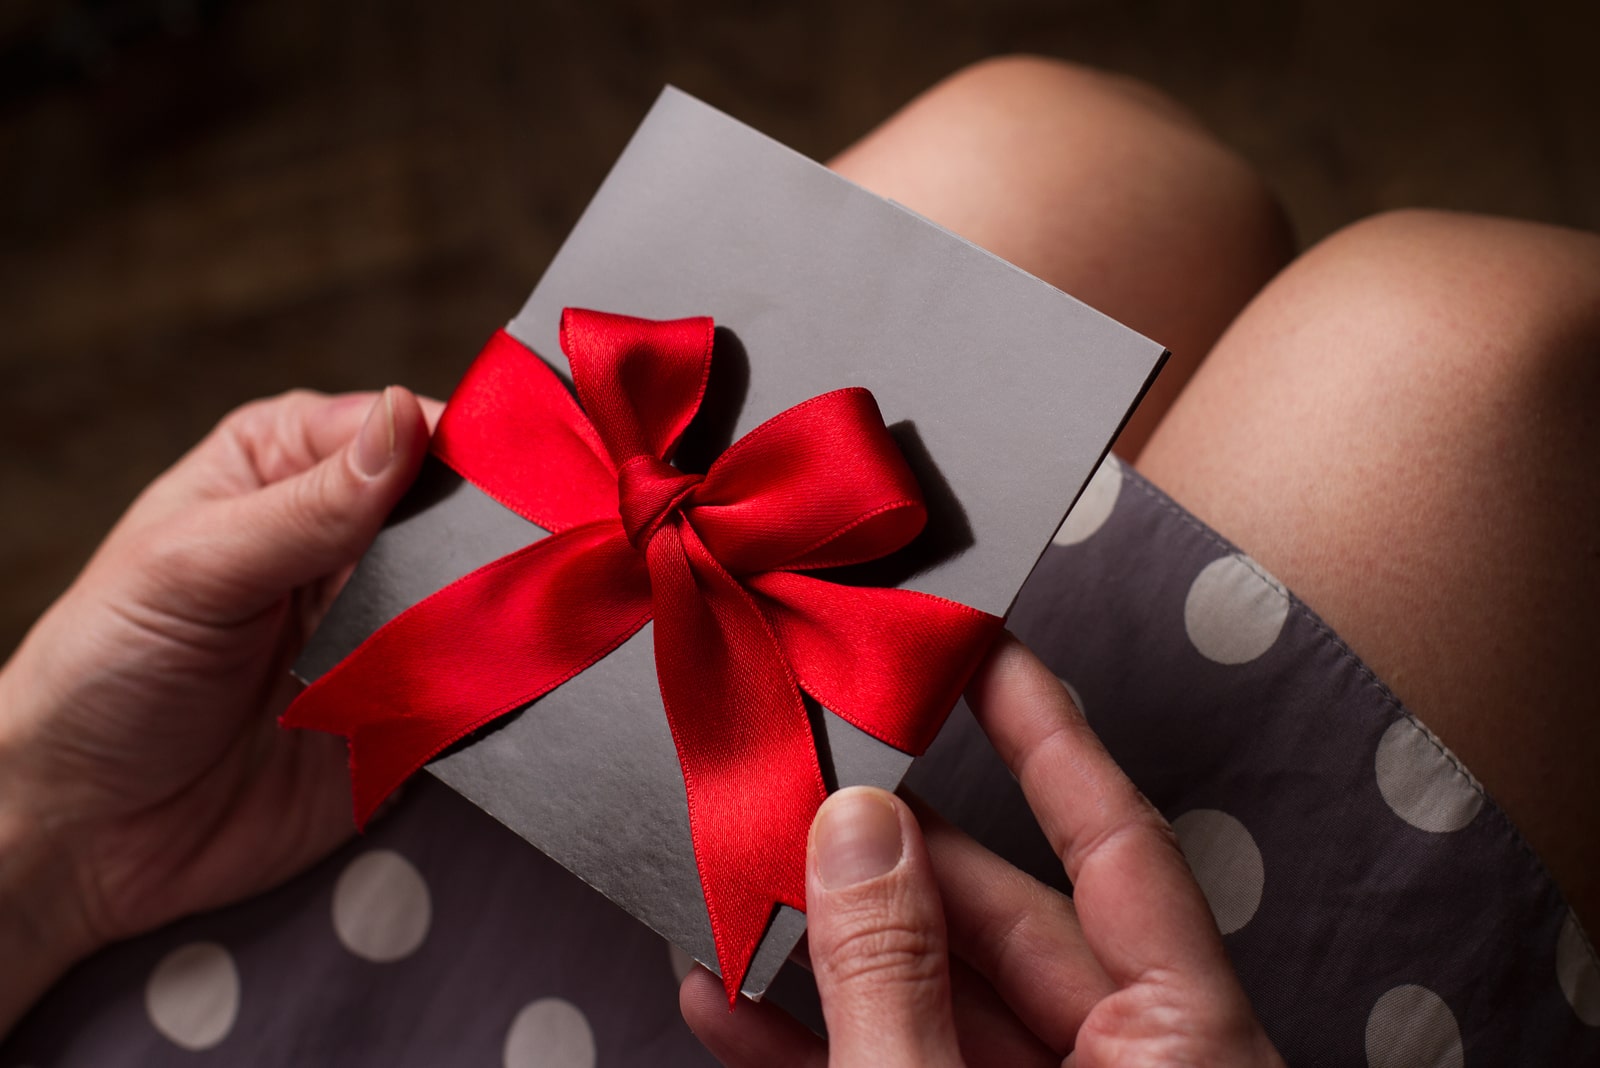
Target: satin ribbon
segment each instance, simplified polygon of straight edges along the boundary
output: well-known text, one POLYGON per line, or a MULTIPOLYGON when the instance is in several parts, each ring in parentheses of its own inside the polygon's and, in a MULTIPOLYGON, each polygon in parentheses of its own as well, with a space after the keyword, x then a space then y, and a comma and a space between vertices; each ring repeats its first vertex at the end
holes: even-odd
POLYGON ((714 325, 708 317, 662 322, 567 308, 559 330, 578 401, 541 359, 503 331, 490 340, 450 400, 432 440, 433 454, 493 498, 551 534, 452 583, 394 618, 297 698, 280 722, 347 737, 357 825, 406 777, 459 739, 557 687, 609 654, 653 617, 657 676, 686 786, 692 843, 730 1006, 777 903, 804 909, 806 840, 810 823, 826 792, 801 690, 870 735, 911 754, 925 749, 1001 624, 997 616, 914 590, 842 586, 803 573, 883 557, 916 537, 927 517, 920 491, 867 389, 846 387, 783 411, 729 447, 701 477, 668 464, 704 395, 712 354, 714 325))

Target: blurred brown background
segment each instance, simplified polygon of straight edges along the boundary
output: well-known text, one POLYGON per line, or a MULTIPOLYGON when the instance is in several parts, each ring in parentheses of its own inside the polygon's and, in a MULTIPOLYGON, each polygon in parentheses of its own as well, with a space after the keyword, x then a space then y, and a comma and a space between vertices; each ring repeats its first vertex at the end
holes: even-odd
POLYGON ((1137 75, 1173 93, 1262 169, 1280 193, 1305 243, 1369 212, 1402 205, 1450 206, 1600 229, 1600 78, 1595 71, 1600 5, 1358 0, 814 0, 810 3, 743 0, 494 0, 395 4, 305 0, 0 0, 0 609, 0 656, 9 651, 140 487, 239 401, 300 385, 332 390, 400 382, 443 396, 487 334, 514 312, 662 83, 672 82, 816 158, 827 158, 941 75, 990 53, 1042 52, 1137 75))

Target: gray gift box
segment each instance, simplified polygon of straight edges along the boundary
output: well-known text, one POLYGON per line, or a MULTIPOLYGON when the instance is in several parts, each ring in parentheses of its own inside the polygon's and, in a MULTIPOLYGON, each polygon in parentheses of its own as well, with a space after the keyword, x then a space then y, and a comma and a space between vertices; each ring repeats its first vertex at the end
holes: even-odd
MULTIPOLYGON (((853 574, 852 580, 922 590, 1002 615, 1166 355, 1163 348, 905 208, 876 196, 671 87, 662 93, 508 331, 567 376, 556 333, 563 307, 586 307, 658 320, 709 314, 719 326, 707 399, 678 452, 679 465, 702 469, 724 446, 796 402, 851 384, 870 388, 928 497, 929 527, 907 549, 853 574)), ((691 845, 685 790, 659 693, 649 625, 590 669, 428 764, 427 770, 708 967, 718 966, 691 845)), ((307 681, 321 676, 382 624, 451 581, 545 534, 432 459, 364 558, 294 668, 307 681)), ((818 751, 829 787, 861 783, 895 788, 913 759, 818 709, 818 751)), ((744 993, 761 997, 803 932, 804 915, 780 906, 744 979, 744 993)))

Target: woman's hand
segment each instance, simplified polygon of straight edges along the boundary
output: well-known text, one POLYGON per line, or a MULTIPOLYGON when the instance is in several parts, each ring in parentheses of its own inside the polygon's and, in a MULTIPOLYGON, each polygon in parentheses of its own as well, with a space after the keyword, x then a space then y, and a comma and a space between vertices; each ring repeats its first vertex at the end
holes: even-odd
POLYGON ((1080 1068, 1140 1065, 1281 1065, 1233 974, 1212 916, 1167 824, 1108 756, 1055 676, 1021 644, 1007 635, 995 648, 968 688, 968 703, 1025 792, 1075 888, 1071 900, 1032 879, 925 811, 926 838, 906 804, 887 792, 861 788, 842 790, 824 803, 812 828, 808 876, 809 947, 829 1034, 827 1045, 773 1006, 745 1003, 729 1015, 720 984, 700 969, 686 979, 680 996, 685 1017, 704 1043, 728 1064, 770 1068, 1068 1064, 1080 1068))
POLYGON ((429 438, 421 401, 401 388, 381 393, 330 397, 300 391, 240 408, 138 498, 70 589, 38 622, 0 674, 0 957, 29 963, 0 977, 0 1033, 72 961, 104 943, 151 929, 178 916, 235 901, 282 881, 326 854, 352 832, 343 743, 327 734, 280 730, 275 721, 296 689, 286 670, 338 585, 415 476, 429 438))

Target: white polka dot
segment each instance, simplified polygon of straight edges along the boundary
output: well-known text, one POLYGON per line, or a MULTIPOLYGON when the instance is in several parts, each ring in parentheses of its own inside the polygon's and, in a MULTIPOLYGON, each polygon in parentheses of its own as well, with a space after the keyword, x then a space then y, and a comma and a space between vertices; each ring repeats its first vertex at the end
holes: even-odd
POLYGON ((680 984, 695 967, 697 962, 690 955, 674 944, 668 942, 669 959, 673 974, 680 984))
POLYGON ((1286 589, 1244 554, 1236 553, 1214 561, 1199 572, 1188 593, 1184 610, 1184 621, 1189 638, 1200 653, 1214 662, 1231 665, 1245 663, 1265 653, 1276 641, 1290 608, 1286 589))
POLYGON ((1464 1052, 1458 1024, 1450 1009, 1436 993, 1419 985, 1402 985, 1387 991, 1374 1005, 1367 1022, 1365 1043, 1368 1068, 1463 1068, 1464 1052))
POLYGON ((504 1068, 592 1068, 596 1061, 596 1050, 592 1030, 583 1013, 570 1002, 560 998, 543 998, 530 1003, 517 1014, 507 1034, 503 1056, 504 1068))
POLYGON ((1483 803, 1483 795, 1469 775, 1445 753, 1441 744, 1422 727, 1408 718, 1400 717, 1386 730, 1377 746, 1375 768, 1377 783, 1384 800, 1399 817, 1420 830, 1437 833, 1456 831, 1466 827, 1478 813, 1483 803))
POLYGON ((1264 867, 1261 854, 1251 834, 1239 820, 1224 812, 1212 809, 1197 809, 1179 816, 1172 824, 1179 843, 1222 933, 1229 934, 1242 928, 1251 920, 1260 904, 1264 885, 1264 867))
POLYGON ((1600 1027, 1600 963, 1593 948, 1574 915, 1569 911, 1558 938, 1556 954, 1556 972, 1561 990, 1582 1022, 1592 1027, 1600 1027))
POLYGON ((341 943, 356 956, 379 963, 398 961, 415 952, 427 935, 431 920, 431 898, 426 884, 415 866, 395 851, 379 849, 357 856, 342 872, 335 887, 332 906, 333 925, 341 943))
POLYGON ((228 1035, 237 1017, 240 1000, 240 981, 234 961, 226 949, 214 942, 189 943, 167 954, 151 973, 145 989, 146 1011, 156 1030, 173 1043, 187 1050, 198 1051, 214 1047, 228 1035))
POLYGON ((1085 487, 1053 538, 1054 543, 1061 546, 1070 546, 1084 541, 1098 531, 1112 513, 1119 494, 1123 478, 1121 464, 1109 452, 1085 487))

